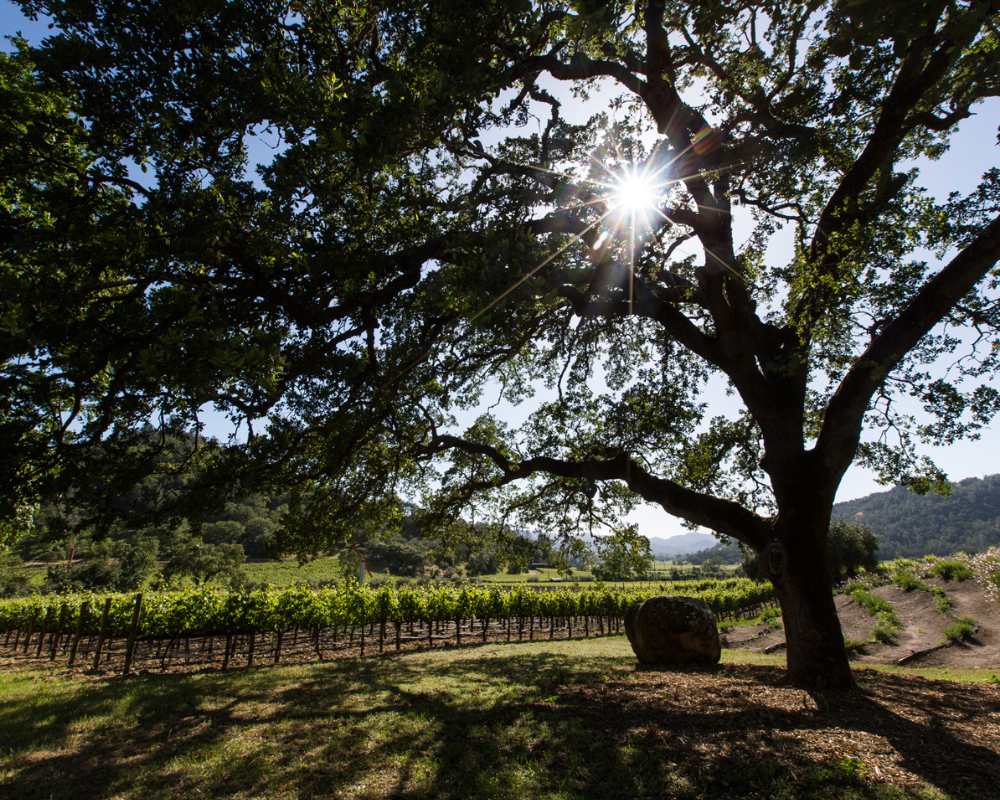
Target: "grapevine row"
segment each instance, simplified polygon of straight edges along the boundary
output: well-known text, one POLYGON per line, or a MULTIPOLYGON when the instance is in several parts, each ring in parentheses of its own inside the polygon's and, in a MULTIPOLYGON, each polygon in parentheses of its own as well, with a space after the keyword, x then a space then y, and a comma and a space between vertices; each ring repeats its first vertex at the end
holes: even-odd
MULTIPOLYGON (((772 599, 772 586, 739 578, 715 581, 678 582, 655 589, 632 590, 608 588, 535 592, 521 588, 505 591, 495 588, 467 587, 372 587, 353 585, 319 589, 300 587, 233 592, 208 587, 181 591, 144 593, 139 635, 146 638, 174 638, 184 636, 277 631, 294 627, 306 628, 398 622, 402 623, 477 618, 560 617, 593 615, 620 616, 631 603, 664 593, 701 598, 718 616, 727 616, 772 599)), ((105 634, 116 637, 128 634, 134 594, 82 594, 46 595, 0 600, 0 633, 21 629, 50 617, 48 629, 100 634, 101 609, 106 599, 111 601, 105 634)))
POLYGON ((4 646, 14 653, 41 655, 44 649, 54 659, 60 644, 74 662, 79 641, 97 639, 95 665, 99 663, 104 642, 127 641, 121 649, 127 673, 136 642, 171 642, 183 641, 188 649, 193 638, 207 637, 210 649, 215 636, 226 639, 224 665, 229 665, 234 640, 248 643, 251 663, 255 644, 268 642, 277 662, 285 632, 310 631, 321 658, 320 635, 353 645, 357 635, 364 655, 366 625, 382 650, 388 628, 398 650, 404 625, 412 635, 417 624, 424 633, 414 637, 430 643, 445 630, 460 644, 463 633, 480 632, 484 642, 489 630, 505 630, 509 641, 513 623, 520 639, 527 625, 529 639, 546 624, 550 638, 566 627, 571 638, 575 620, 581 620, 585 635, 590 635, 592 621, 601 634, 618 629, 625 610, 633 603, 660 594, 686 595, 703 600, 719 617, 732 617, 773 601, 773 587, 741 578, 711 581, 679 581, 639 590, 608 587, 538 592, 519 587, 507 591, 496 587, 371 587, 354 584, 322 589, 299 587, 232 592, 206 587, 181 591, 134 594, 89 594, 46 595, 0 600, 0 630, 4 646))

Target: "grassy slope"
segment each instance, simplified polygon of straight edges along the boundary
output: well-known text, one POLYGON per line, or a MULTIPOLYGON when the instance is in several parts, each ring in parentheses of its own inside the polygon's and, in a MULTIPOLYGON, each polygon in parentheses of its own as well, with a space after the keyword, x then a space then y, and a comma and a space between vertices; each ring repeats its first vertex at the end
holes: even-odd
MULTIPOLYGON (((252 561, 243 566, 249 580, 260 583, 267 582, 277 586, 286 586, 301 582, 333 580, 339 579, 340 573, 336 557, 323 557, 302 565, 295 560, 273 561, 252 561)), ((593 579, 590 570, 573 569, 569 578, 560 574, 555 568, 542 568, 521 573, 499 573, 471 578, 485 583, 557 583, 561 585, 575 585, 574 578, 593 579)), ((691 572, 692 565, 657 561, 654 570, 660 574, 657 579, 664 580, 669 579, 675 569, 683 573, 691 572)), ((371 579, 384 579, 391 576, 384 573, 371 573, 371 579)))
POLYGON ((243 569, 248 579, 257 583, 270 583, 276 586, 289 586, 297 583, 339 580, 343 574, 336 557, 323 557, 300 565, 296 559, 286 560, 251 561, 244 564, 243 569))
MULTIPOLYGON (((998 708, 1000 689, 940 683, 864 671, 866 694, 842 710, 831 711, 827 699, 776 686, 780 658, 727 651, 720 672, 673 673, 637 670, 623 637, 441 650, 395 658, 190 675, 146 676, 124 682, 33 671, 0 671, 0 797, 37 798, 297 797, 556 798, 805 798, 846 800, 977 796, 994 776, 987 765, 998 753, 970 740, 956 719, 998 708), (904 773, 885 760, 891 750, 904 773)), ((987 681, 999 679, 986 670, 942 677, 987 681)))

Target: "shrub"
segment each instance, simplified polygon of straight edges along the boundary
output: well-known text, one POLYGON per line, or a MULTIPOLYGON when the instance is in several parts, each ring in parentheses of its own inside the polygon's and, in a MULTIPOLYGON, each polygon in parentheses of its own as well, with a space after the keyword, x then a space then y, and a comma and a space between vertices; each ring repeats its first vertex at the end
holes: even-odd
POLYGON ((188 533, 184 533, 175 537, 172 543, 169 558, 163 567, 163 576, 168 582, 180 576, 190 576, 197 585, 213 580, 238 586, 243 577, 242 566, 245 556, 242 544, 207 544, 203 540, 188 533))
POLYGON ((976 632, 978 627, 973 619, 964 617, 957 620, 946 628, 944 632, 946 637, 950 641, 967 641, 972 639, 976 632))
POLYGON ((117 562, 106 558, 94 558, 87 561, 70 564, 53 565, 48 568, 43 587, 44 591, 57 593, 78 592, 97 589, 114 589, 120 580, 120 571, 117 562))
POLYGON ((894 612, 888 613, 884 611, 879 611, 875 617, 875 624, 872 634, 873 638, 877 641, 886 644, 893 644, 901 630, 901 625, 894 612))
POLYGON ((892 608, 888 601, 878 597, 867 589, 862 587, 854 587, 850 593, 850 597, 867 611, 873 618, 879 611, 885 611, 892 612, 892 608))
POLYGON ((876 570, 878 563, 876 553, 878 546, 877 540, 873 532, 865 526, 838 520, 831 522, 827 544, 827 552, 832 580, 835 584, 860 572, 876 570))
POLYGON ((947 614, 951 611, 952 603, 950 599, 941 587, 933 586, 930 590, 933 596, 936 608, 941 614, 947 614))
POLYGON ((892 580, 895 585, 907 592, 917 590, 927 590, 928 588, 915 574, 907 570, 901 570, 892 575, 892 580))
POLYGON ((973 577, 973 573, 968 563, 963 560, 957 559, 940 559, 933 564, 930 569, 930 573, 934 576, 946 581, 962 581, 967 580, 973 577))
POLYGON ((992 547, 987 550, 973 557, 969 565, 975 578, 983 587, 987 597, 1000 603, 1000 548, 992 547))
POLYGON ((771 606, 763 610, 760 615, 761 622, 764 624, 771 625, 780 622, 781 618, 781 612, 779 607, 775 606, 771 606))
POLYGON ((893 643, 896 637, 903 628, 893 608, 889 602, 873 594, 865 588, 857 587, 851 591, 850 596, 870 614, 875 620, 872 636, 877 641, 888 644, 893 643))
POLYGON ((0 551, 0 597, 11 597, 30 593, 31 589, 30 581, 21 569, 22 565, 19 559, 14 555, 0 551))
POLYGON ((133 541, 124 541, 117 544, 114 552, 118 559, 118 577, 114 587, 123 591, 131 591, 140 588, 145 582, 156 570, 156 559, 158 551, 158 542, 154 539, 147 537, 138 537, 133 541))
POLYGON ((842 584, 841 590, 844 594, 851 595, 857 589, 869 590, 884 585, 887 580, 886 576, 880 571, 876 572, 866 572, 858 575, 848 580, 842 584))

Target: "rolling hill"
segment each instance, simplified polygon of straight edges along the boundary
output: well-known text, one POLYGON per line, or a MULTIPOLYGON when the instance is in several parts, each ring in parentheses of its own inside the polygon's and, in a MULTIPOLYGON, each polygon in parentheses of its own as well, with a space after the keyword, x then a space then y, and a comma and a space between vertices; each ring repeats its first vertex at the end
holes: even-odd
MULTIPOLYGON (((885 559, 931 555, 947 555, 961 551, 972 553, 1000 544, 1000 474, 976 478, 970 478, 954 483, 950 496, 930 495, 917 495, 902 486, 836 504, 832 510, 835 518, 866 525, 875 533, 879 543, 878 558, 885 559)), ((713 537, 706 548, 697 552, 684 554, 684 560, 699 563, 711 560, 723 563, 738 563, 742 557, 736 544, 718 544, 713 537)))
POLYGON ((946 555, 957 551, 976 552, 1000 543, 1000 474, 971 478, 955 483, 949 496, 917 495, 902 487, 835 504, 834 517, 867 525, 879 539, 879 557, 884 559, 898 557, 917 557, 925 555, 946 555))

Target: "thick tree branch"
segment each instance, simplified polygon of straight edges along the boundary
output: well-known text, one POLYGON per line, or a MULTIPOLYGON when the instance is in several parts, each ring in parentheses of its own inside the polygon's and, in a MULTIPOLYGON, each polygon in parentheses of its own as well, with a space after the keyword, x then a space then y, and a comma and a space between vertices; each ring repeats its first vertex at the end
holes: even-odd
POLYGON ((989 271, 1000 259, 1000 217, 996 217, 979 236, 956 256, 937 274, 927 281, 899 314, 884 324, 844 378, 829 404, 816 448, 829 474, 838 477, 849 465, 860 437, 864 416, 872 395, 901 360, 937 324, 946 317, 954 307, 989 271))
POLYGON ((126 177, 110 175, 102 173, 92 173, 87 176, 91 182, 96 185, 103 184, 110 184, 129 189, 143 196, 148 199, 153 195, 148 188, 137 182, 126 177))
MULTIPOLYGON (((880 171, 887 171, 895 160, 898 148, 906 136, 925 117, 912 113, 936 87, 964 50, 975 38, 983 22, 991 14, 990 4, 985 2, 963 14, 957 13, 939 34, 934 31, 936 20, 928 22, 928 33, 910 43, 910 48, 897 73, 891 89, 881 104, 881 111, 871 135, 862 151, 843 177, 821 213, 810 247, 810 259, 824 275, 836 269, 836 255, 829 250, 830 243, 838 231, 845 230, 862 214, 870 211, 859 199, 870 182, 880 171)), ((810 296, 806 313, 819 314, 821 302, 810 296)), ((944 11, 945 3, 940 3, 940 14, 944 11)))
POLYGON ((635 94, 641 96, 645 94, 647 84, 621 63, 603 59, 592 59, 581 52, 576 52, 569 63, 561 61, 554 53, 529 57, 521 62, 515 72, 520 76, 529 76, 546 70, 557 80, 587 80, 600 77, 610 77, 635 94))
POLYGON ((645 500, 658 504, 669 513, 691 522, 737 539, 753 547, 762 548, 767 540, 769 527, 767 521, 736 503, 688 489, 670 480, 654 476, 625 454, 603 459, 594 458, 574 461, 540 455, 515 462, 495 447, 450 435, 439 435, 425 448, 429 455, 453 449, 488 459, 500 470, 500 475, 488 485, 496 488, 542 473, 563 477, 605 481, 620 480, 645 500))

